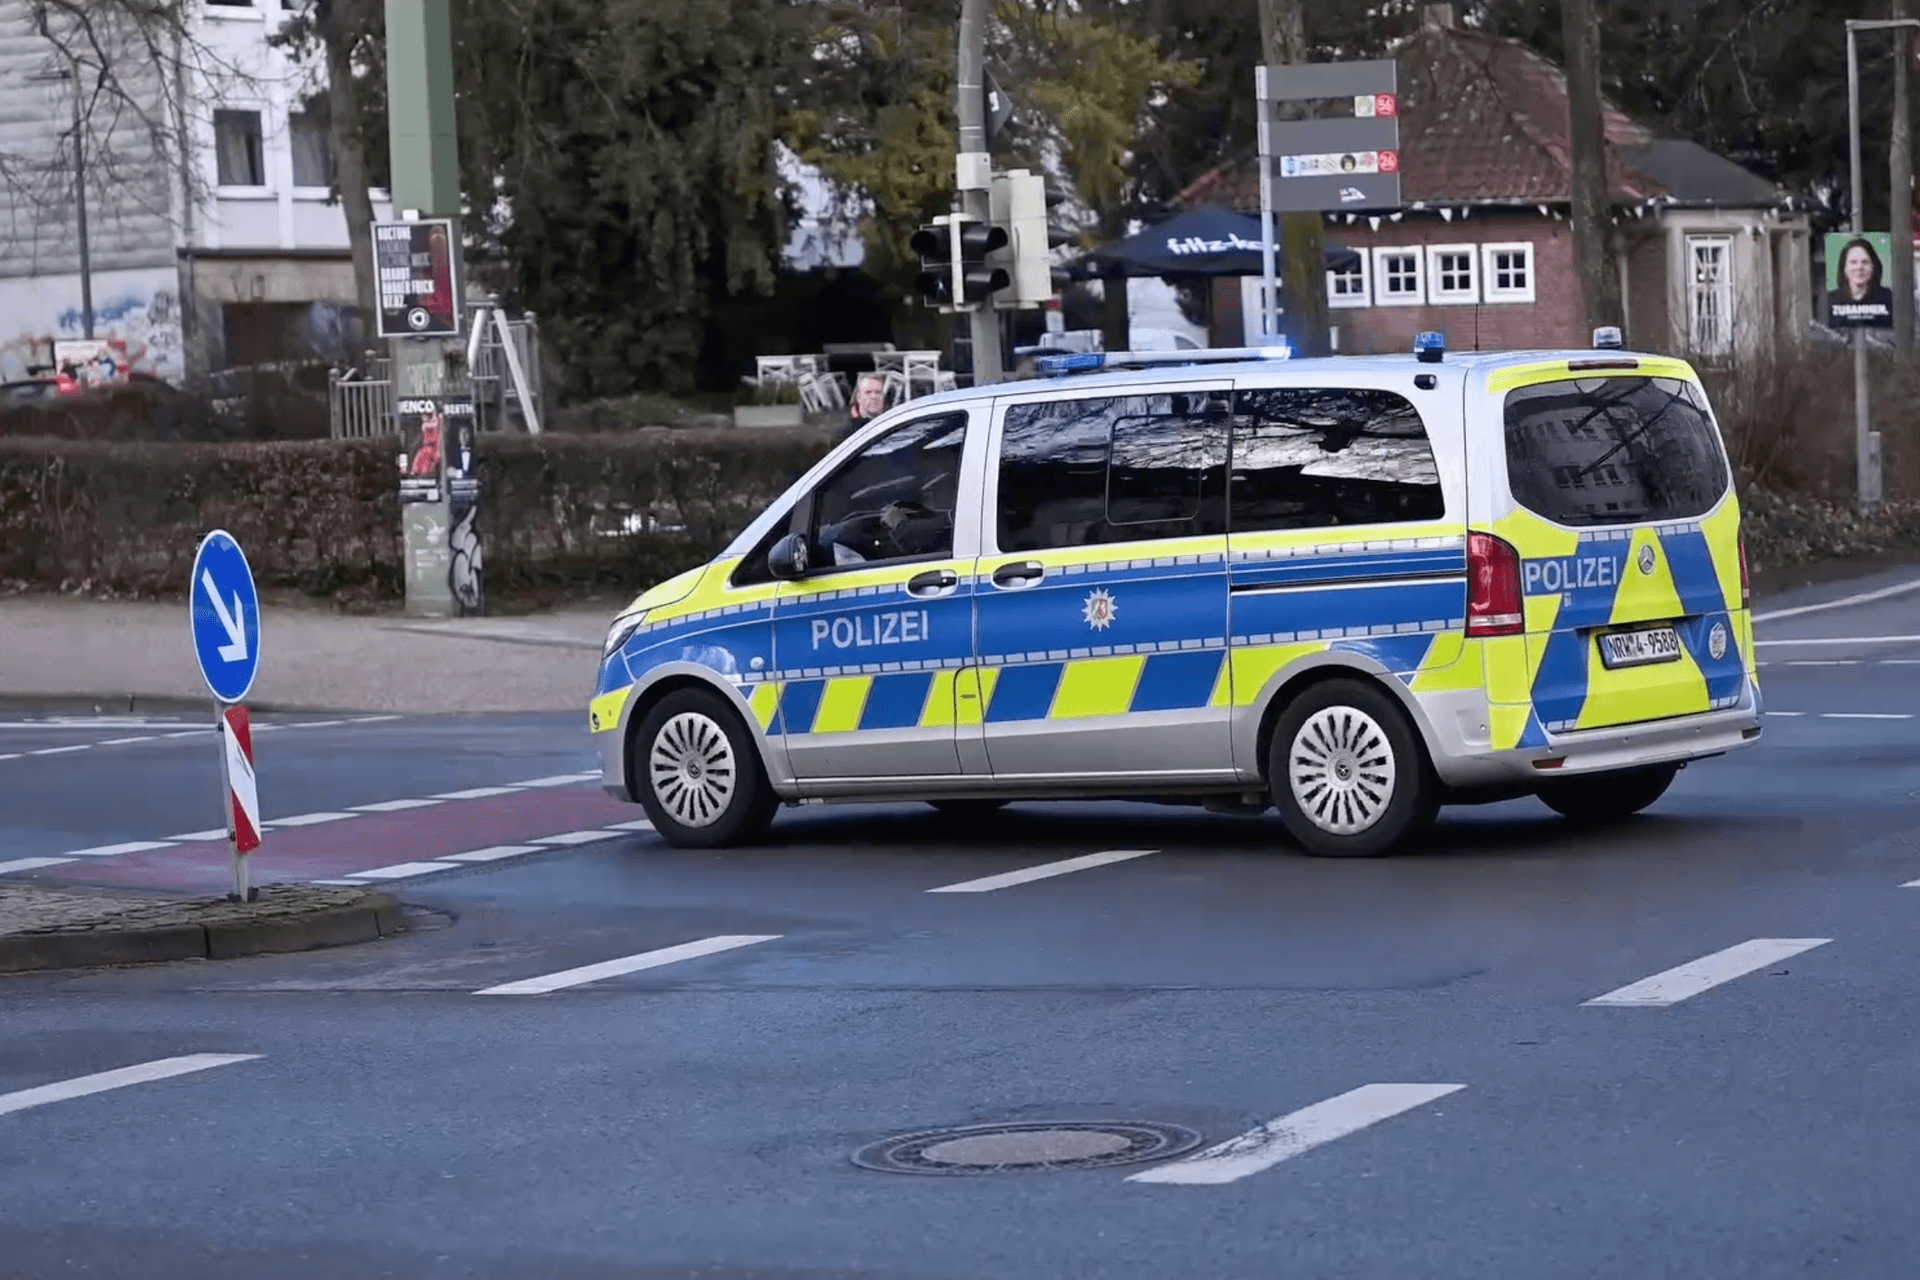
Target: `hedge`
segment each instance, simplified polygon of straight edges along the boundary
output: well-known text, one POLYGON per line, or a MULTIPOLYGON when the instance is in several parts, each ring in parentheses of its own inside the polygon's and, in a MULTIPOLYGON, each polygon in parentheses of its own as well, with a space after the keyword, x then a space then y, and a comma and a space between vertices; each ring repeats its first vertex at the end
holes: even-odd
MULTIPOLYGON (((399 599, 402 589, 395 441, 182 444, 0 438, 0 586, 149 598, 182 597, 197 541, 210 528, 223 527, 240 539, 260 585, 326 595, 399 599)), ((728 429, 585 436, 485 437, 477 464, 483 481, 482 536, 491 591, 529 587, 637 589, 704 560, 827 449, 829 437, 812 431, 740 431, 728 429)))
MULTIPOLYGON (((0 587, 153 598, 181 597, 196 544, 207 529, 224 527, 240 539, 261 585, 351 601, 397 601, 402 594, 395 441, 208 444, 0 438, 0 587)), ((488 587, 495 593, 641 589, 707 559, 830 446, 829 436, 815 431, 715 429, 484 438, 478 466, 486 488, 481 521, 488 587)), ((1920 547, 1920 505, 1894 501, 1868 519, 1837 503, 1790 497, 1743 485, 1749 563, 1756 572, 1828 558, 1920 547)))

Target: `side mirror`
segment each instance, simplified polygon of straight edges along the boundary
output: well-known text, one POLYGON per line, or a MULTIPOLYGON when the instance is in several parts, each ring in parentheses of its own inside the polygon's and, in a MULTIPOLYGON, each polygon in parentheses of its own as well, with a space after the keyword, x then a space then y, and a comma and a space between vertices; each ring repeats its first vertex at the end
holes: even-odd
POLYGON ((773 577, 784 580, 802 579, 809 571, 810 559, 808 538, 803 534, 789 534, 773 545, 768 555, 768 568, 773 577))

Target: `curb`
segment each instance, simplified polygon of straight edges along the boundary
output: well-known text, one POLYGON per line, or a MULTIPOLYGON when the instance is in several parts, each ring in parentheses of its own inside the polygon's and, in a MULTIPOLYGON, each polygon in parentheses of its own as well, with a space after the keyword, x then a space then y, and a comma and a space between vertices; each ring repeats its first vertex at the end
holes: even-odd
POLYGON ((408 928, 400 903, 383 892, 358 903, 294 917, 200 925, 161 925, 142 929, 57 932, 0 937, 0 974, 72 968, 157 963, 189 959, 222 960, 262 954, 283 954, 374 941, 406 932, 408 928))

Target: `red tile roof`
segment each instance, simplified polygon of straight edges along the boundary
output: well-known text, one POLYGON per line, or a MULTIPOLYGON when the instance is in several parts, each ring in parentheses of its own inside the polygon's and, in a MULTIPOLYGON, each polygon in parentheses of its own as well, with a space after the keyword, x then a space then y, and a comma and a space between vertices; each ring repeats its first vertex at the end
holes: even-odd
MULTIPOLYGON (((1570 199, 1566 80, 1562 69, 1520 43, 1452 27, 1426 25, 1393 53, 1399 63, 1402 200, 1407 203, 1502 201, 1554 203, 1570 199)), ((1666 196, 1682 202, 1754 206, 1774 203, 1785 195, 1767 182, 1695 144, 1667 139, 1606 103, 1604 113, 1609 186, 1615 201, 1633 202, 1666 196)), ((1252 211, 1259 208, 1257 159, 1250 156, 1209 171, 1179 194, 1177 204, 1214 203, 1252 211)))

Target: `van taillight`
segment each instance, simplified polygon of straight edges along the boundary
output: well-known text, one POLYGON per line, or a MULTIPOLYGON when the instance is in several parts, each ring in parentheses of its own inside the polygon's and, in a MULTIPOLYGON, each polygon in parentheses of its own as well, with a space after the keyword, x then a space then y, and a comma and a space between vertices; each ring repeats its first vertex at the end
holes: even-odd
POLYGON ((1470 637, 1490 637, 1522 634, 1525 630, 1519 555, 1509 543, 1491 534, 1469 532, 1467 545, 1469 602, 1466 634, 1470 637))
POLYGON ((1744 544, 1744 537, 1738 540, 1741 596, 1741 609, 1746 609, 1750 607, 1750 591, 1748 567, 1744 544))

